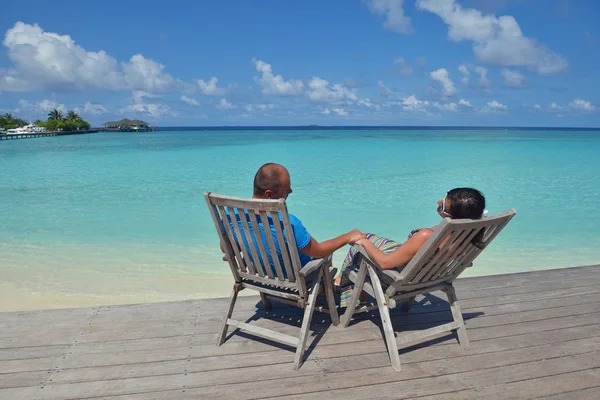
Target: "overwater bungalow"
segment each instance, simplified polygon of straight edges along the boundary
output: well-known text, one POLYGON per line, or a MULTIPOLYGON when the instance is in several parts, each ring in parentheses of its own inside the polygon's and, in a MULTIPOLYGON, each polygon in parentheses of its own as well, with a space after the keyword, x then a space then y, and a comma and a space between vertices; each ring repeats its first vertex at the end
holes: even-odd
POLYGON ((141 120, 135 120, 124 119, 117 121, 113 121, 107 122, 103 124, 105 130, 110 131, 133 132, 146 132, 155 130, 145 122, 141 120))

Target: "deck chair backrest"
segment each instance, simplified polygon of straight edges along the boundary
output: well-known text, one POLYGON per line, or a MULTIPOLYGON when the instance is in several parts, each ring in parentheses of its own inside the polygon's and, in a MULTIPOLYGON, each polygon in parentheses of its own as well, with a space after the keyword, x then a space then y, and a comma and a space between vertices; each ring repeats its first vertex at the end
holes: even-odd
POLYGON ((445 218, 439 226, 404 269, 401 273, 402 278, 393 285, 396 289, 403 290, 427 286, 440 282, 446 282, 450 283, 460 275, 490 243, 516 214, 516 210, 512 209, 505 212, 477 220, 465 219, 453 219, 445 218))
POLYGON ((215 194, 208 192, 204 196, 236 282, 245 279, 286 288, 299 289, 302 293, 304 286, 298 280, 301 265, 286 205, 284 199, 275 200, 245 199, 215 194))

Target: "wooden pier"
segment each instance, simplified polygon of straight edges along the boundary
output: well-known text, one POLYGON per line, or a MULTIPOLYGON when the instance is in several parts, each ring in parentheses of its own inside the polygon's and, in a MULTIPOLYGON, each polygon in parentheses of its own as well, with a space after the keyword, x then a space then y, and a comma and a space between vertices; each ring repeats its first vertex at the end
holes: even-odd
MULTIPOLYGON (((332 327, 327 314, 315 313, 311 329, 310 346, 305 363, 296 372, 293 368, 294 350, 235 331, 220 348, 214 344, 229 301, 220 299, 28 312, 0 313, 0 399, 108 399, 112 400, 181 399, 248 399, 267 398, 290 399, 535 399, 570 400, 600 398, 600 265, 525 273, 460 279, 455 284, 472 347, 464 351, 453 335, 444 335, 429 342, 401 350, 402 372, 391 369, 377 315, 355 321, 346 329, 332 327)), ((262 310, 259 297, 239 297, 234 317, 290 333, 299 329, 299 309, 277 305, 271 310, 262 310)), ((441 293, 419 298, 409 313, 393 312, 396 330, 406 332, 451 320, 451 313, 441 293)))
POLYGON ((62 136, 69 135, 82 134, 97 133, 99 130, 91 130, 87 131, 81 131, 59 132, 48 132, 34 133, 12 134, 0 134, 0 140, 9 140, 18 139, 33 138, 53 136, 62 136))

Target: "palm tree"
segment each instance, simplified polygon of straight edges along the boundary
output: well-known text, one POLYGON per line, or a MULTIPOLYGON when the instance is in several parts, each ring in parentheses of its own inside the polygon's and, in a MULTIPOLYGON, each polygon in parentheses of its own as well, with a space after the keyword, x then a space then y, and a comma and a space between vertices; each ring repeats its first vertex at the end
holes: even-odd
POLYGON ((48 117, 49 120, 58 121, 56 122, 61 121, 65 118, 63 118, 63 112, 58 109, 54 108, 53 110, 49 112, 48 117))
POLYGON ((81 117, 80 116, 76 111, 72 110, 70 112, 69 110, 66 116, 66 119, 70 121, 74 121, 77 122, 81 121, 81 117))

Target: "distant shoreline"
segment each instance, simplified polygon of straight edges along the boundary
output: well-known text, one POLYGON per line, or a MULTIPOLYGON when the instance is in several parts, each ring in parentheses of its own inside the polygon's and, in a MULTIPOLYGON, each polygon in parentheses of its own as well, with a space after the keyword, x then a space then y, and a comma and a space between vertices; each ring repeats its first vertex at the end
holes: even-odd
POLYGON ((333 125, 329 126, 323 125, 305 125, 293 126, 288 126, 158 126, 159 130, 163 131, 167 130, 182 131, 215 130, 368 130, 372 129, 383 130, 499 130, 516 131, 520 130, 533 131, 539 130, 550 131, 600 131, 600 127, 505 127, 483 126, 364 126, 339 126, 333 125))

